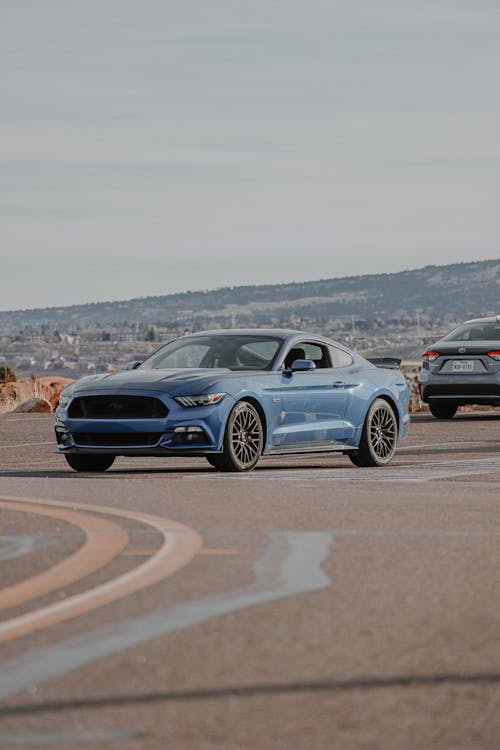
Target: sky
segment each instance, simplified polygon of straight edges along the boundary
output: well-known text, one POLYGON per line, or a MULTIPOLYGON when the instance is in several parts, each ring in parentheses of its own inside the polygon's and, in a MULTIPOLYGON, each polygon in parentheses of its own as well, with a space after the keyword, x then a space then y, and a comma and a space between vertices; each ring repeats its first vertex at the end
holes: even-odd
POLYGON ((0 309, 8 310, 137 297, 228 286, 329 278, 499 257, 500 97, 500 4, 493 0, 138 0, 0 0, 0 309))

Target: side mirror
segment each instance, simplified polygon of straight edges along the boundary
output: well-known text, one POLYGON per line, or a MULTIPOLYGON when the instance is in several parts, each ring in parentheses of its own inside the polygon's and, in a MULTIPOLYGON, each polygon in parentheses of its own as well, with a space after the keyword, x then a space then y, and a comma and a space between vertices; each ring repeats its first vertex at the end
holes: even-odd
POLYGON ((125 366, 125 370, 133 370, 137 369, 142 362, 140 361, 131 361, 125 366))
POLYGON ((296 359, 292 364, 290 368, 290 372, 303 371, 310 371, 316 369, 315 361, 308 359, 296 359))

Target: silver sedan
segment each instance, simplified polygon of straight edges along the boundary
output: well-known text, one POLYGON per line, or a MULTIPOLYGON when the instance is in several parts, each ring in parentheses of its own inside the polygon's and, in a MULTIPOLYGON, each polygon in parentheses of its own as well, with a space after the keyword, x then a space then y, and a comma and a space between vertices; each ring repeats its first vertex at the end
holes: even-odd
POLYGON ((500 315, 467 321, 433 344, 423 355, 423 364, 419 379, 419 387, 422 400, 429 404, 431 413, 438 419, 448 419, 453 417, 459 405, 474 404, 500 405, 500 315))

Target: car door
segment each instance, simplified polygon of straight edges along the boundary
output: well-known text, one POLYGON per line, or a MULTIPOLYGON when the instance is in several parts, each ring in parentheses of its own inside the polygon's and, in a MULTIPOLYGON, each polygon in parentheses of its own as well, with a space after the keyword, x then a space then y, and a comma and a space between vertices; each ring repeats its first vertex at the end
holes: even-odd
POLYGON ((345 420, 349 398, 349 392, 344 386, 347 379, 342 372, 342 368, 333 366, 330 348, 324 343, 311 340, 304 340, 293 344, 285 355, 281 368, 278 373, 273 395, 274 404, 278 405, 279 412, 272 438, 272 445, 275 449, 306 450, 318 450, 331 448, 352 436, 354 427, 345 420), (295 353, 295 358, 312 360, 316 368, 306 371, 293 371, 289 369, 295 353))

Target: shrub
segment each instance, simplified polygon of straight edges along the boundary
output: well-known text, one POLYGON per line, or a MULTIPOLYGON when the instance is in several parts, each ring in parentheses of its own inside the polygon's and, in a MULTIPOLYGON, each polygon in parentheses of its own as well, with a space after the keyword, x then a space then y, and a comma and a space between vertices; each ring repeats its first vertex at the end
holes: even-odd
POLYGON ((13 367, 7 363, 3 363, 5 364, 0 365, 0 384, 4 384, 14 382, 18 380, 17 374, 13 367))

